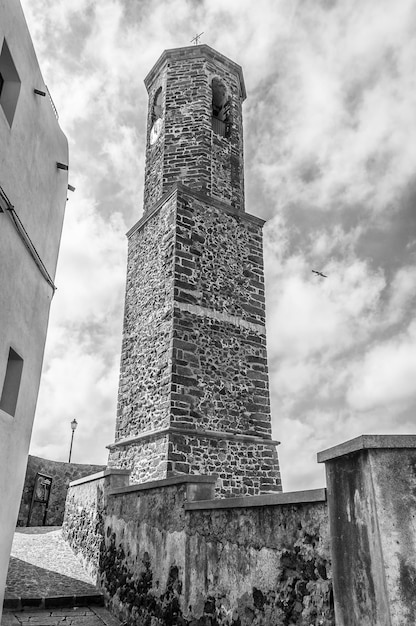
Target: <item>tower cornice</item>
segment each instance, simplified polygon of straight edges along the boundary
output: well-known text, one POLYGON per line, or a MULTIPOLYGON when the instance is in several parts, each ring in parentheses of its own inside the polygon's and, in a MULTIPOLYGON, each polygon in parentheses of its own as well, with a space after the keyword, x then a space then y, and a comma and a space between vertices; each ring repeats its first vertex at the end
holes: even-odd
POLYGON ((179 191, 181 194, 190 196, 193 198, 198 199, 231 215, 235 216, 239 220, 245 222, 251 222, 262 227, 266 222, 266 220, 248 213, 242 212, 228 204, 203 193, 194 190, 179 182, 175 182, 170 188, 130 229, 125 233, 128 239, 138 230, 143 227, 168 200, 173 195, 179 191))
POLYGON ((242 67, 224 55, 220 53, 206 44, 184 47, 165 50, 145 78, 144 81, 147 91, 154 79, 158 74, 165 63, 169 60, 176 61, 186 58, 188 59, 200 57, 210 59, 214 61, 223 63, 228 69, 238 75, 240 84, 242 102, 247 97, 242 67))

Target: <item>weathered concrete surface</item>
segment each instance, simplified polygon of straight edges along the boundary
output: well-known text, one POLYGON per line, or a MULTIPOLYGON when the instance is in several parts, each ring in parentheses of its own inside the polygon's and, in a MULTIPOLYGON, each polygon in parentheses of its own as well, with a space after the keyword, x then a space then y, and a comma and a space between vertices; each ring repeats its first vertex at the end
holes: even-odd
POLYGON ((337 626, 398 626, 416 623, 416 436, 363 436, 320 454, 317 459, 326 462, 335 601, 337 626))
POLYGON ((70 487, 66 517, 66 534, 73 549, 82 555, 87 563, 93 559, 97 582, 106 596, 113 612, 132 626, 139 623, 161 626, 167 624, 226 626, 260 625, 265 626, 311 625, 334 626, 326 505, 322 493, 312 492, 308 501, 308 491, 300 494, 301 502, 296 502, 296 494, 292 494, 289 504, 285 494, 265 497, 268 503, 261 503, 258 498, 231 499, 229 508, 219 508, 219 500, 194 501, 188 477, 181 484, 179 476, 176 483, 133 486, 111 490, 100 516, 100 524, 85 524, 85 519, 94 519, 94 500, 85 489, 76 494, 78 486, 70 487), (102 539, 97 541, 96 533, 102 533, 102 539), (97 565, 97 548, 98 542, 100 546, 97 565), (247 506, 237 500, 246 500, 247 506))
POLYGON ((63 522, 65 503, 68 487, 70 482, 82 477, 104 470, 106 466, 69 463, 54 461, 30 455, 29 454, 22 497, 19 512, 17 526, 38 526, 42 525, 45 504, 34 504, 31 515, 31 519, 29 520, 30 507, 35 483, 36 473, 42 473, 52 477, 52 485, 45 525, 50 526, 61 526, 63 522))

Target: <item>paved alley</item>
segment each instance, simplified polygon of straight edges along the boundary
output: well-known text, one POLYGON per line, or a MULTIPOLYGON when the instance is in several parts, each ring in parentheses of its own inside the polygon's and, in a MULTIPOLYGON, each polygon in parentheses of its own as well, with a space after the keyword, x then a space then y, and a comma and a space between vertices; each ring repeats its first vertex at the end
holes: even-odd
POLYGON ((61 527, 24 527, 16 529, 14 537, 6 585, 5 595, 6 605, 19 598, 35 598, 97 595, 98 592, 91 577, 85 572, 80 562, 62 537, 61 527))
POLYGON ((104 607, 78 607, 62 609, 48 610, 43 609, 17 611, 5 610, 3 614, 1 626, 121 626, 119 621, 112 616, 104 607))
POLYGON ((103 606, 103 596, 96 588, 92 579, 84 570, 80 562, 62 537, 61 527, 24 527, 16 528, 9 565, 5 593, 4 610, 1 626, 55 626, 59 624, 67 626, 116 626, 120 624, 103 606))

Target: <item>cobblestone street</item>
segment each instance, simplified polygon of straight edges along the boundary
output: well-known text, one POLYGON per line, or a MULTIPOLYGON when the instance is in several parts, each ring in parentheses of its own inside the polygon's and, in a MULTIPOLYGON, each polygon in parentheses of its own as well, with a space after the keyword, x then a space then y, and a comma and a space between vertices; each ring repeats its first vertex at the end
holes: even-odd
POLYGON ((72 608, 51 610, 13 611, 8 610, 4 611, 1 626, 56 626, 60 625, 65 626, 120 626, 120 622, 113 617, 104 607, 76 607, 72 608))
POLYGON ((6 585, 5 596, 6 600, 21 598, 41 598, 55 596, 79 596, 94 595, 98 593, 93 581, 84 570, 77 558, 62 537, 61 527, 17 527, 14 537, 6 585))
POLYGON ((120 624, 103 606, 103 598, 95 586, 93 581, 62 537, 61 527, 16 528, 10 560, 5 592, 4 609, 1 626, 55 626, 59 624, 71 626, 116 626, 120 624))

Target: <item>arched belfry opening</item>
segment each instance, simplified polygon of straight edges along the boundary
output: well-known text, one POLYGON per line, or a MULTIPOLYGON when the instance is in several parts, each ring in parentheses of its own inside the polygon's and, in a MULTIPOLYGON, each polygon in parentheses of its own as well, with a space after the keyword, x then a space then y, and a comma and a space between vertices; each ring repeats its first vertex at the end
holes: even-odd
POLYGON ((230 111, 230 102, 227 96, 227 91, 225 86, 220 79, 215 77, 212 81, 212 127, 214 132, 219 135, 224 137, 228 136, 230 111))

